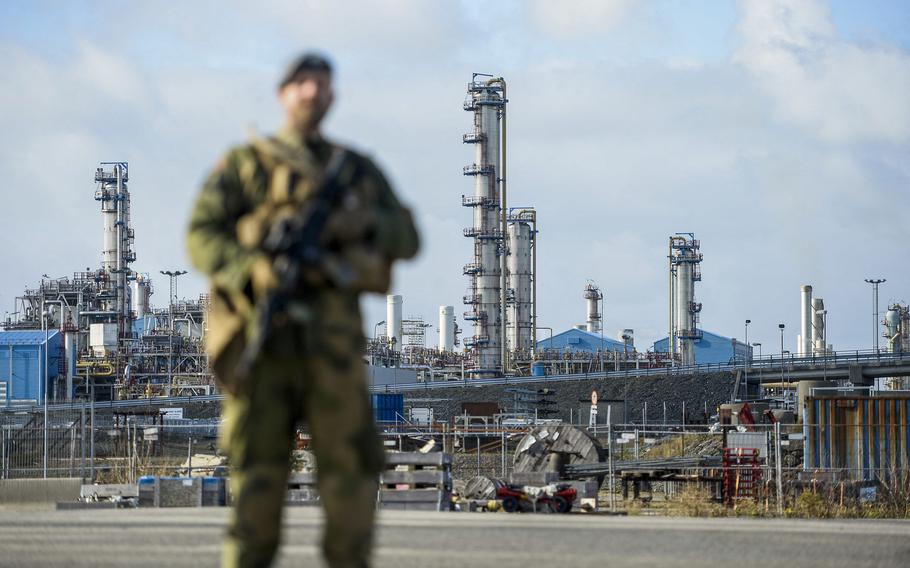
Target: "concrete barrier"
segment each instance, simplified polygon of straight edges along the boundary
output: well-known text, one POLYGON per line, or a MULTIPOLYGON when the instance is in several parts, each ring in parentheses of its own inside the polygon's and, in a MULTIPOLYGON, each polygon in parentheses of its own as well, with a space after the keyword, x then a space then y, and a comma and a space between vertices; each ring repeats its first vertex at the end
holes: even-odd
POLYGON ((0 480, 0 504, 27 503, 55 503, 61 501, 75 501, 79 499, 83 482, 82 478, 52 478, 50 479, 20 479, 0 480))

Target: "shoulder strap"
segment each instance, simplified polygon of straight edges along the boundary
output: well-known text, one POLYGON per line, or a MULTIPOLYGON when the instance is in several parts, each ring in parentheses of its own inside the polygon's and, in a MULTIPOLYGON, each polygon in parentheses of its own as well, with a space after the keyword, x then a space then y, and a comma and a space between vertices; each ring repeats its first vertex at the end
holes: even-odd
POLYGON ((300 175, 307 176, 315 176, 320 175, 322 168, 311 152, 304 147, 293 148, 272 137, 266 138, 256 136, 251 139, 250 145, 267 167, 272 166, 279 162, 286 164, 300 175))

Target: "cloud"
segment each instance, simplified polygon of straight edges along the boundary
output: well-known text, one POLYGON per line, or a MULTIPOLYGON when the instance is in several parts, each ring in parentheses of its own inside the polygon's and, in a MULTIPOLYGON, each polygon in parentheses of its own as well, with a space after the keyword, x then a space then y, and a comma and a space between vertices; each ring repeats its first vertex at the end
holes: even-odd
POLYGON ((569 2, 556 2, 549 0, 533 0, 531 7, 531 13, 534 23, 545 32, 559 38, 570 38, 577 35, 585 35, 608 31, 622 21, 634 3, 630 0, 576 0, 569 2))
POLYGON ((780 116, 810 130, 822 139, 835 142, 876 141, 900 144, 910 141, 910 61, 908 54, 894 48, 852 45, 839 39, 827 8, 816 0, 785 1, 781 0, 746 0, 741 3, 742 18, 738 27, 743 41, 734 59, 750 72, 758 85, 770 98, 780 116))
MULTIPOLYGON (((129 159, 139 271, 186 268, 183 239, 185 219, 201 178, 227 146, 242 140, 251 121, 268 133, 282 118, 274 100, 274 80, 286 58, 308 45, 325 48, 336 58, 338 98, 326 128, 329 134, 375 156, 403 199, 416 212, 425 239, 421 257, 396 269, 395 292, 405 295, 405 310, 434 324, 439 304, 455 305, 460 318, 472 243, 461 232, 472 221, 459 196, 473 191, 461 168, 473 160, 473 149, 460 141, 472 122, 461 106, 472 71, 502 73, 509 82, 509 204, 537 206, 540 222, 540 323, 560 330, 584 319, 583 285, 594 278, 607 292, 608 331, 634 327, 640 348, 666 332, 666 236, 677 231, 694 231, 703 244, 705 280, 696 288, 706 329, 739 336, 744 317, 753 319, 749 338, 773 344, 778 322, 797 322, 799 284, 812 283, 831 307, 832 341, 838 347, 867 345, 867 292, 861 279, 885 271, 889 296, 910 296, 910 268, 895 262, 910 238, 905 103, 906 52, 882 46, 858 47, 838 39, 825 9, 817 3, 765 8, 763 3, 742 5, 741 44, 731 62, 725 43, 711 57, 686 64, 659 55, 674 52, 673 33, 657 51, 648 51, 655 29, 675 23, 672 10, 657 26, 650 11, 619 4, 552 3, 529 10, 520 2, 498 4, 493 17, 482 2, 273 2, 254 5, 201 2, 172 10, 141 3, 124 10, 94 9, 98 24, 53 30, 56 43, 0 43, 0 69, 16 88, 0 90, 0 168, 3 190, 0 224, 26 246, 7 247, 0 282, 2 308, 42 273, 59 274, 97 265, 101 226, 90 177, 99 160, 129 159), (144 23, 140 28, 116 26, 115 17, 144 23)), ((376 296, 366 303, 365 322, 384 320, 384 299, 376 296)), ((181 296, 204 291, 204 279, 193 273, 180 281, 181 296)), ((693 34, 709 16, 695 13, 685 26, 693 34)))

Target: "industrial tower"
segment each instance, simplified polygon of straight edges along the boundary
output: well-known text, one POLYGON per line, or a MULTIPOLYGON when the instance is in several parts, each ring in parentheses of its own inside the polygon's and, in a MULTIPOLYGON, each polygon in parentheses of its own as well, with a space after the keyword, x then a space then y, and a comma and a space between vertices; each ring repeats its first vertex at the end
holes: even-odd
POLYGON ((694 284, 701 280, 700 264, 704 256, 699 252, 700 242, 694 238, 694 233, 678 233, 669 238, 669 332, 668 349, 671 356, 678 354, 681 365, 695 365, 694 343, 702 338, 702 332, 698 328, 698 315, 702 308, 702 304, 695 301, 694 284))
POLYGON ((102 162, 95 172, 95 181, 98 185, 94 195, 95 200, 100 202, 103 220, 102 270, 109 278, 108 301, 105 306, 105 310, 110 313, 116 325, 118 341, 130 333, 129 322, 131 318, 131 307, 129 282, 134 276, 129 265, 137 259, 133 250, 134 234, 130 220, 130 197, 127 184, 129 178, 127 162, 102 162), (105 166, 111 166, 110 170, 106 170, 105 166))
POLYGON ((584 288, 583 296, 586 301, 586 330, 591 333, 600 333, 602 329, 602 315, 600 309, 603 299, 603 294, 599 287, 590 281, 584 288))
POLYGON ((507 277, 508 283, 506 329, 507 347, 510 353, 519 353, 519 357, 528 357, 536 344, 536 254, 537 246, 536 211, 532 208, 511 209, 508 217, 507 246, 507 277))
POLYGON ((505 247, 503 239, 506 227, 505 202, 505 125, 506 85, 503 79, 475 73, 468 85, 464 109, 473 113, 473 130, 463 136, 463 143, 475 145, 475 159, 473 164, 464 167, 463 174, 474 178, 474 195, 462 197, 462 205, 473 209, 473 225, 463 231, 464 236, 473 239, 473 261, 464 267, 464 274, 470 278, 470 287, 463 300, 469 308, 464 315, 466 320, 473 322, 474 336, 465 339, 465 345, 470 351, 475 365, 474 374, 494 374, 504 370, 507 352, 503 331, 506 317, 505 247))

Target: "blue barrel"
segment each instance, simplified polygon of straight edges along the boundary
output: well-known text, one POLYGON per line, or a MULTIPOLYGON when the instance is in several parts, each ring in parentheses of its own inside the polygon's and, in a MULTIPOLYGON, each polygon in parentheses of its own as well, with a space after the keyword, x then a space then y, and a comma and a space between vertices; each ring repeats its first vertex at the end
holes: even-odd
POLYGON ((372 405, 375 420, 379 422, 401 422, 404 410, 403 399, 403 394, 397 393, 377 393, 372 395, 372 405))
POLYGON ((532 376, 541 377, 546 375, 546 368, 545 363, 541 362, 537 362, 532 364, 531 371, 532 376))

